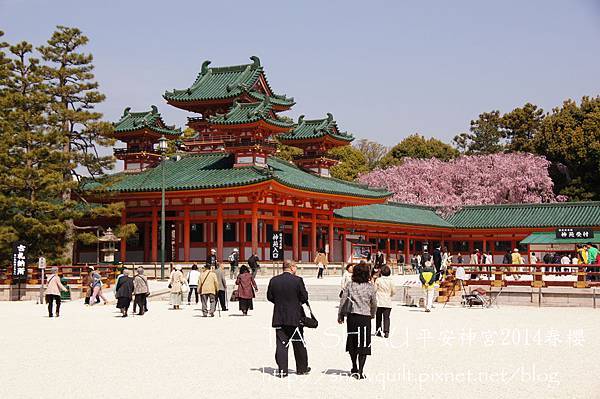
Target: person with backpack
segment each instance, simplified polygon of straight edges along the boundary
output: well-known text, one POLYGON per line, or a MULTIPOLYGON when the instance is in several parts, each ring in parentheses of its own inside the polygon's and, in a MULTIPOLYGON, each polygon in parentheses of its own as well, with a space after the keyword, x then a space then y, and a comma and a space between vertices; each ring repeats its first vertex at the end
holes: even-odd
POLYGON ((234 248, 228 259, 230 264, 230 279, 234 279, 236 276, 235 272, 236 273, 239 263, 239 252, 238 248, 234 248))
POLYGON ((425 292, 426 297, 426 301, 425 312, 430 312, 433 306, 434 293, 435 293, 436 272, 431 261, 426 261, 421 271, 419 277, 421 283, 425 292))

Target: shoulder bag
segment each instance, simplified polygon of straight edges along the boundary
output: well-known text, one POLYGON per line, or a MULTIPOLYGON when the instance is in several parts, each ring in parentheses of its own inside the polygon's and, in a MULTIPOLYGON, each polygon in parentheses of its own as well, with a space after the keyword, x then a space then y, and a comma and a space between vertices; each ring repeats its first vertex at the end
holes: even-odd
POLYGON ((348 295, 345 300, 343 304, 341 306, 340 313, 345 316, 347 316, 351 313, 352 313, 354 303, 351 296, 351 290, 353 283, 352 281, 347 287, 348 291, 348 295))
POLYGON ((313 313, 309 303, 307 302, 306 304, 309 310, 310 316, 310 317, 306 316, 302 316, 301 319, 301 325, 308 328, 317 328, 318 326, 318 321, 315 317, 313 313))

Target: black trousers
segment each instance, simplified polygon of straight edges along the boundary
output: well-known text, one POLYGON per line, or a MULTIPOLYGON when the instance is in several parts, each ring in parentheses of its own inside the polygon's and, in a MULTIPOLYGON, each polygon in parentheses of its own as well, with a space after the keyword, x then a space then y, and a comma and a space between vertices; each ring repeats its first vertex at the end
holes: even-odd
POLYGON ((382 334, 382 332, 385 334, 389 334, 390 326, 390 316, 391 308, 377 307, 376 316, 376 333, 382 334))
POLYGON ((288 374, 288 352, 290 341, 293 348, 296 365, 296 369, 298 373, 306 372, 308 367, 308 356, 303 333, 303 327, 289 326, 276 327, 276 348, 275 359, 280 372, 284 374, 288 374))
POLYGON ((317 278, 323 278, 323 276, 324 268, 320 268, 319 267, 318 272, 317 278))
POLYGON ((58 316, 60 311, 61 299, 60 295, 57 295, 49 294, 44 296, 48 305, 48 308, 49 316, 53 316, 53 302, 56 301, 56 315, 58 316))
POLYGON ((226 299, 225 291, 223 290, 219 290, 217 294, 217 298, 220 304, 221 311, 222 310, 227 310, 226 299))
POLYGON ((196 285, 191 285, 189 286, 188 299, 188 303, 192 302, 191 301, 192 293, 193 292, 195 296, 195 302, 197 305, 199 301, 198 286, 196 285))
POLYGON ((147 308, 147 294, 137 294, 139 295, 135 295, 133 311, 135 314, 136 310, 136 307, 139 307, 139 313, 141 314, 145 313, 148 309, 147 308))

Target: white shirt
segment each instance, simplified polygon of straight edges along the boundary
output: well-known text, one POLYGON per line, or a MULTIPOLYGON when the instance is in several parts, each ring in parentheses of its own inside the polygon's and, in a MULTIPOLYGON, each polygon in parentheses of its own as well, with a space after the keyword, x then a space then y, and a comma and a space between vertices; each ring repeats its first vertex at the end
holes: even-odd
POLYGON ((567 256, 566 255, 561 258, 561 264, 571 264, 571 259, 567 256))
POLYGON ((530 260, 530 264, 537 264, 538 260, 536 256, 535 255, 531 255, 530 260))
POLYGON ((189 285, 198 285, 198 283, 200 276, 201 273, 197 270, 190 270, 190 272, 188 274, 188 278, 187 280, 189 285))
POLYGON ((572 264, 577 264, 579 263, 579 259, 577 257, 573 257, 572 260, 572 264))

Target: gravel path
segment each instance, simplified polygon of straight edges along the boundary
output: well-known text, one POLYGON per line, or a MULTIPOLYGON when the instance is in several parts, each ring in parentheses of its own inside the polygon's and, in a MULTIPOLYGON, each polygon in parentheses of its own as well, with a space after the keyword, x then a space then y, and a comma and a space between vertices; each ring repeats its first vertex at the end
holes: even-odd
MULTIPOLYGON (((77 302, 64 303, 60 319, 46 317, 45 307, 31 302, 0 303, 1 346, 0 367, 0 390, 3 398, 83 398, 88 397, 133 398, 235 398, 398 398, 405 397, 434 398, 600 398, 597 358, 600 348, 599 311, 585 308, 553 308, 505 307, 490 309, 435 308, 429 315, 419 309, 396 306, 392 312, 392 336, 389 340, 373 337, 373 353, 366 365, 367 380, 357 381, 346 376, 350 361, 344 351, 344 328, 336 323, 336 304, 332 302, 315 302, 312 307, 320 321, 319 329, 306 332, 311 375, 278 379, 271 375, 275 367, 273 336, 270 321, 272 304, 257 301, 250 317, 240 317, 234 304, 232 312, 223 312, 221 318, 202 318, 194 306, 173 312, 164 301, 150 301, 150 311, 145 316, 122 319, 113 305, 88 308, 77 302)), ((289 367, 295 368, 292 356, 289 367)))

